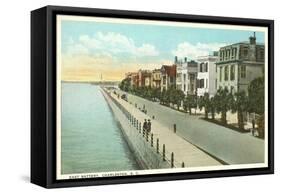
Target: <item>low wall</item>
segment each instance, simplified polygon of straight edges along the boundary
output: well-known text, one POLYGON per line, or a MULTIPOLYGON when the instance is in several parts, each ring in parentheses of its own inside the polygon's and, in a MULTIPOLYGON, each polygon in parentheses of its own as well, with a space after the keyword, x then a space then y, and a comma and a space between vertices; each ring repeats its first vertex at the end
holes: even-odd
POLYGON ((110 94, 103 89, 101 89, 101 93, 102 92, 107 102, 115 117, 116 121, 119 125, 125 138, 139 165, 144 169, 150 169, 169 168, 171 167, 170 163, 166 160, 164 162, 162 153, 157 153, 156 144, 156 140, 152 141, 152 147, 151 144, 151 135, 148 139, 146 136, 140 128, 141 127, 132 124, 129 119, 127 114, 130 114, 116 101, 110 95, 110 94))

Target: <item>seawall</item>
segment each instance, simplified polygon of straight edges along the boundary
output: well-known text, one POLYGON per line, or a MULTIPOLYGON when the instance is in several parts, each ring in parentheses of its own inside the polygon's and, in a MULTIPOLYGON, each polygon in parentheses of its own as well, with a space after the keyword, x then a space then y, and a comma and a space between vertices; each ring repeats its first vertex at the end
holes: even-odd
POLYGON ((117 122, 120 124, 122 132, 125 138, 137 161, 141 168, 146 169, 154 169, 167 168, 171 168, 171 162, 164 157, 163 161, 163 152, 160 151, 159 145, 157 145, 156 139, 153 139, 153 137, 146 135, 141 128, 141 124, 130 118, 129 113, 111 96, 110 92, 105 89, 100 89, 105 99, 113 113, 117 122))

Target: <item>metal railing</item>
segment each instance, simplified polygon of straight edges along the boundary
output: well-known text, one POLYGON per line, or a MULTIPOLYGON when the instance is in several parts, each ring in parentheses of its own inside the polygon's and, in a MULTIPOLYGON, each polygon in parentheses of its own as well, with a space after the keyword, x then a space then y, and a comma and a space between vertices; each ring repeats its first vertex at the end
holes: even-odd
MULTIPOLYGON (((160 145, 160 139, 157 135, 150 132, 146 129, 142 127, 142 123, 120 104, 115 98, 111 96, 111 93, 105 90, 104 90, 108 95, 110 98, 126 117, 128 121, 136 130, 138 134, 148 145, 149 146, 161 157, 163 161, 167 162, 170 166, 172 168, 182 168, 186 167, 185 163, 184 162, 180 162, 175 160, 175 154, 176 153, 167 151, 166 145, 164 144, 160 145)), ((118 94, 112 93, 115 94, 118 99, 118 94)), ((135 107, 137 108, 136 104, 135 107)), ((119 97, 120 99, 120 94, 119 97)))

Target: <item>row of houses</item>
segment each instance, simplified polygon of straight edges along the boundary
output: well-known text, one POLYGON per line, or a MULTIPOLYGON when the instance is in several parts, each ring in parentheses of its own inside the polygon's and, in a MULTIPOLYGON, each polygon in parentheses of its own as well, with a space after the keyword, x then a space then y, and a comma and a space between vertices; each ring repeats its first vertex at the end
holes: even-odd
POLYGON ((173 86, 181 90, 186 94, 191 94, 201 96, 206 92, 213 96, 219 88, 228 88, 229 91, 236 92, 243 90, 247 92, 248 84, 254 79, 263 75, 265 62, 265 55, 264 44, 257 43, 255 34, 249 38, 249 41, 236 43, 222 47, 211 55, 205 56, 201 56, 194 60, 187 60, 187 57, 180 61, 176 55, 172 65, 162 65, 161 69, 147 70, 140 70, 137 72, 131 72, 126 74, 126 77, 129 78, 131 86, 141 87, 142 86, 149 86, 153 88, 161 88, 161 91, 170 87, 173 86))

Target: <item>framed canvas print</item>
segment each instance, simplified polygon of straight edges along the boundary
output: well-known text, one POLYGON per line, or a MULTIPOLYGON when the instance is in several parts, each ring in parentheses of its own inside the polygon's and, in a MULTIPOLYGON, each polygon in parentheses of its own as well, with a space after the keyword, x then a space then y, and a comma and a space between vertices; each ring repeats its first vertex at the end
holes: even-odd
POLYGON ((108 184, 218 177, 264 174, 273 173, 273 124, 274 114, 273 75, 274 24, 272 20, 250 19, 128 11, 82 8, 47 6, 31 12, 31 182, 48 188, 108 184))

